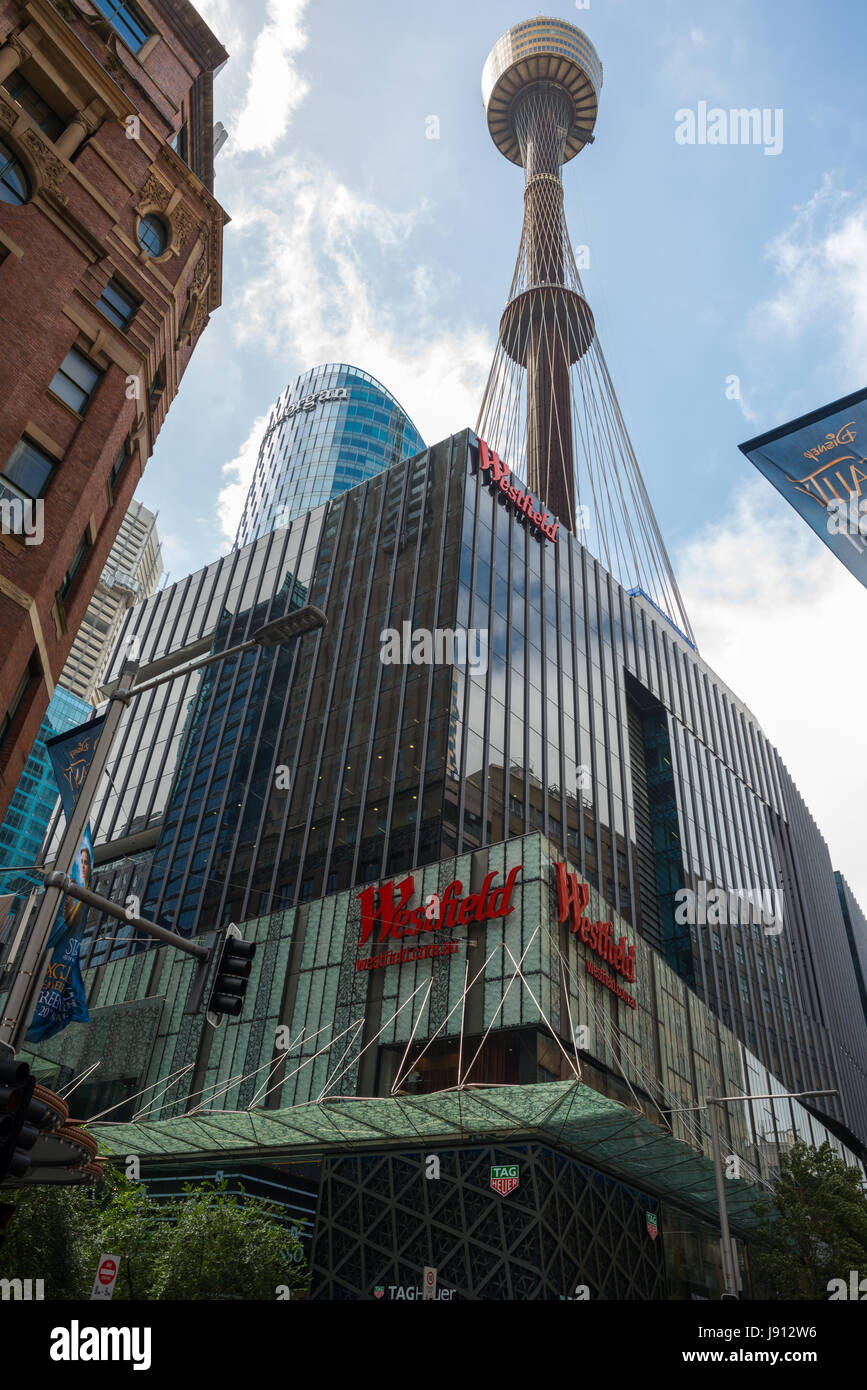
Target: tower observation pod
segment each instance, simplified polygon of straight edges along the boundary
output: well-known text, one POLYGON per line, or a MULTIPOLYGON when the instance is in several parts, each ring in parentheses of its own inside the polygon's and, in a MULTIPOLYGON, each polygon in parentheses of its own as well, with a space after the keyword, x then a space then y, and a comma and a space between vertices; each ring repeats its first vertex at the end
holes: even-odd
POLYGON ((572 249, 564 214, 563 166, 593 142, 603 78, 602 66, 593 44, 580 29, 560 19, 540 17, 509 29, 495 44, 483 68, 482 93, 490 135, 502 155, 525 170, 523 232, 508 301, 499 325, 498 344, 482 403, 476 432, 511 466, 525 473, 529 487, 552 512, 593 550, 625 588, 640 587, 692 641, 692 633, 601 350, 572 249))

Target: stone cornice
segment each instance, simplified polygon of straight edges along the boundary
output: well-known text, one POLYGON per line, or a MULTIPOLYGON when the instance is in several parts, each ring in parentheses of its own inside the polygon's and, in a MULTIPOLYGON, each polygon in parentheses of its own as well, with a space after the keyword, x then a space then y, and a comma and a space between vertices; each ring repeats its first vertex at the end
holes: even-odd
POLYGON ((156 9, 166 17, 168 26, 176 33, 193 57, 200 61, 203 71, 213 71, 227 61, 230 55, 189 0, 152 0, 156 9))

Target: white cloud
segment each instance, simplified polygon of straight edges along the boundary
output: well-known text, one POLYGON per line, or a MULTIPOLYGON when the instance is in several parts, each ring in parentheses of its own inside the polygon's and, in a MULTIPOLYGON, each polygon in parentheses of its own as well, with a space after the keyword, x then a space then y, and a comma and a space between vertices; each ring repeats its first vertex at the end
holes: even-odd
MULTIPOLYGON (((386 207, 343 182, 333 172, 300 151, 271 157, 265 169, 244 155, 271 152, 285 137, 293 112, 307 93, 308 85, 298 74, 294 62, 308 42, 302 26, 307 0, 268 0, 268 22, 255 39, 242 112, 232 119, 232 158, 223 175, 233 220, 227 234, 244 269, 239 289, 225 305, 237 347, 287 359, 286 385, 297 372, 328 361, 346 361, 374 374, 392 391, 429 443, 475 422, 494 348, 493 338, 468 324, 446 324, 441 309, 446 296, 455 299, 456 276, 424 261, 414 244, 414 235, 433 215, 427 203, 402 207, 399 187, 394 195, 399 211, 386 207)), ((259 421, 235 458, 224 467, 228 481, 219 495, 218 518, 223 535, 234 537, 262 430, 259 421)), ((209 0, 208 9, 217 19, 226 0, 209 0)))
MULTIPOLYGON (((415 257, 412 236, 429 215, 426 205, 394 212, 356 194, 326 169, 287 158, 246 182, 233 206, 233 235, 241 238, 249 275, 230 309, 237 342, 280 354, 290 352, 303 371, 327 361, 344 361, 373 373, 396 397, 430 444, 475 422, 495 343, 487 334, 469 326, 444 324, 437 311, 444 285, 452 281, 415 257)), ((223 533, 234 535, 245 495, 240 480, 251 474, 254 430, 237 459, 226 466, 234 481, 220 493, 219 514, 223 533)))
POLYGON ((808 333, 814 336, 830 332, 836 340, 840 369, 863 374, 867 350, 867 199, 859 202, 847 191, 836 189, 830 176, 826 174, 822 185, 806 204, 799 206, 789 227, 769 243, 765 253, 780 283, 774 293, 754 309, 749 325, 756 338, 795 341, 808 333))
POLYGON ((760 478, 741 489, 731 511, 679 552, 677 567, 686 606, 699 640, 701 655, 753 712, 786 765, 827 842, 834 866, 847 876, 862 904, 867 905, 867 867, 864 863, 864 816, 852 812, 863 800, 863 770, 867 762, 867 726, 859 716, 867 675, 867 651, 860 638, 865 622, 865 595, 862 587, 795 515, 787 516, 785 505, 760 478))
POLYGON ((726 35, 727 42, 720 47, 705 31, 696 27, 685 29, 679 24, 660 31, 657 41, 660 55, 661 73, 667 85, 678 94, 672 109, 682 106, 694 96, 713 102, 729 103, 730 90, 723 77, 730 64, 731 35, 726 35))
POLYGON ((232 155, 248 152, 271 153, 286 132, 293 113, 304 99, 310 86, 298 71, 294 60, 307 46, 308 38, 301 26, 308 0, 268 0, 267 11, 269 21, 256 37, 243 109, 232 118, 232 155))
POLYGON ((249 486, 252 480, 261 441, 267 422, 268 416, 260 416, 254 421, 247 438, 242 445, 237 456, 222 467, 223 476, 229 480, 219 492, 217 504, 217 512, 220 529, 229 541, 234 541, 249 486))

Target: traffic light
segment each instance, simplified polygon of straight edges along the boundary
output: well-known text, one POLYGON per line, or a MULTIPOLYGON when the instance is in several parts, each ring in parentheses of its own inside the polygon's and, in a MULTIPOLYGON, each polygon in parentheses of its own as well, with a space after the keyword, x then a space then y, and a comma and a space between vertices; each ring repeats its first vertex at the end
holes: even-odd
POLYGON ((32 1099, 36 1082, 27 1064, 15 1061, 0 1061, 0 1183, 25 1177, 31 1166, 30 1153, 48 1116, 48 1108, 40 1101, 32 1099))
POLYGON ((238 1016, 241 1012, 251 970, 252 960, 256 950, 256 943, 243 941, 239 929, 231 923, 227 928, 218 963, 216 976, 208 1004, 208 1018, 217 1023, 223 1014, 238 1016))

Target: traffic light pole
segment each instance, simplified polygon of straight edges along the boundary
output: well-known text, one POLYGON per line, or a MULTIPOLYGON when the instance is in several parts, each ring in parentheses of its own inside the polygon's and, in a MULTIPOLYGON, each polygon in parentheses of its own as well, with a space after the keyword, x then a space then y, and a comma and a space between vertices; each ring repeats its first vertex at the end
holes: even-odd
POLYGON ((721 1250, 724 1296, 730 1299, 737 1299, 739 1291, 738 1267, 729 1223, 721 1147, 718 1114, 718 1101, 708 1097, 707 1111, 712 1147, 721 1232, 720 1246, 721 1250))
POLYGON ((668 1115, 706 1111, 708 1117, 717 1192, 721 1234, 720 1243, 724 1291, 723 1298, 736 1300, 739 1296, 739 1277, 734 1243, 729 1224, 719 1120, 724 1105, 732 1102, 759 1101, 777 1101, 787 1099, 801 1099, 822 1096, 837 1096, 837 1089, 778 1094, 725 1096, 707 1096, 705 1105, 682 1107, 668 1111, 668 1115))
POLYGON ((130 911, 82 886, 66 875, 53 871, 45 877, 45 887, 58 887, 61 892, 99 910, 105 914, 126 922, 135 928, 203 962, 210 958, 210 950, 180 936, 175 932, 135 915, 130 911))

